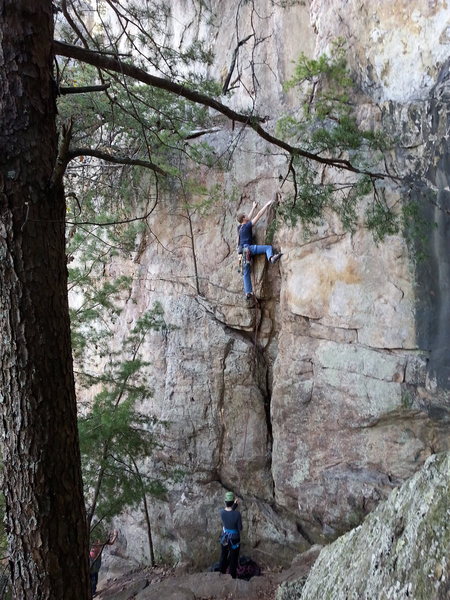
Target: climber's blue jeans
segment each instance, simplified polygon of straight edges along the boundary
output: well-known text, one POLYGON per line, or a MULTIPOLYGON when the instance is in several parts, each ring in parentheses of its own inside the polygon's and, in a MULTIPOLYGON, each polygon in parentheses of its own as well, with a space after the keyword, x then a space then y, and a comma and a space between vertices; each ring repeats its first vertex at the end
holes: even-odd
MULTIPOLYGON (((251 255, 266 254, 268 261, 273 255, 273 251, 272 246, 268 245, 251 245, 247 247, 251 250, 250 251, 251 255)), ((252 293, 251 270, 251 263, 246 263, 243 268, 244 294, 252 293)))

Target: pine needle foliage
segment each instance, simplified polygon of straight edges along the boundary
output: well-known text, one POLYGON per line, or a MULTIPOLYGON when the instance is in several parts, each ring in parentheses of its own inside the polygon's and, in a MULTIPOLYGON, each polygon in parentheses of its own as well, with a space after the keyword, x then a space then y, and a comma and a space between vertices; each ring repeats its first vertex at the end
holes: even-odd
MULTIPOLYGON (((144 86, 129 78, 118 79, 112 75, 108 80, 109 88, 103 92, 62 96, 57 104, 61 122, 73 121, 73 132, 72 147, 85 146, 87 138, 91 147, 99 149, 113 155, 133 157, 151 160, 158 166, 175 176, 179 175, 174 167, 173 155, 181 152, 201 164, 207 164, 214 152, 213 148, 207 144, 185 143, 192 131, 208 127, 210 118, 206 108, 196 105, 162 90, 148 86, 144 86)), ((66 68, 62 83, 76 87, 101 83, 95 69, 89 65, 76 65, 66 68)), ((215 96, 220 90, 213 81, 197 81, 194 76, 187 86, 215 96)))

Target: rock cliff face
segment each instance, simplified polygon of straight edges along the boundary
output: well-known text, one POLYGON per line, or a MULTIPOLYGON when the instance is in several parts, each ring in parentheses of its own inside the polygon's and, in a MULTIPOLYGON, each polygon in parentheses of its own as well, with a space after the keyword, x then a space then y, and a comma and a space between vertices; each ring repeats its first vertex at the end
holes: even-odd
MULTIPOLYGON (((159 432, 160 449, 149 460, 149 470, 182 469, 184 477, 172 485, 166 501, 153 503, 152 514, 157 554, 202 566, 214 562, 217 551, 218 511, 226 488, 240 496, 244 522, 243 551, 260 561, 285 562, 312 543, 329 541, 361 522, 393 488, 414 474, 431 454, 448 449, 450 366, 450 311, 448 109, 450 86, 447 57, 450 46, 450 11, 446 2, 422 0, 407 1, 319 0, 285 3, 262 0, 256 3, 227 0, 216 4, 208 24, 194 9, 197 3, 180 0, 171 4, 182 22, 200 23, 197 32, 208 32, 217 58, 211 73, 217 77, 228 68, 237 42, 251 33, 264 41, 253 48, 256 76, 245 70, 231 103, 240 108, 250 108, 243 86, 257 92, 257 113, 270 115, 269 128, 282 113, 299 109, 295 93, 284 94, 281 87, 300 51, 319 56, 338 35, 349 40, 349 63, 361 88, 360 121, 377 122, 399 141, 395 150, 384 157, 390 171, 417 183, 412 189, 424 212, 436 222, 425 235, 425 260, 417 263, 403 238, 393 235, 377 245, 364 230, 348 235, 331 219, 306 239, 300 227, 278 229, 273 244, 284 252, 280 263, 269 267, 261 257, 255 261, 254 282, 258 303, 246 303, 237 269, 235 214, 250 209, 252 200, 268 200, 289 168, 285 159, 252 133, 217 118, 217 131, 204 137, 228 163, 226 171, 196 171, 199 182, 220 185, 220 199, 206 212, 193 208, 198 198, 186 197, 182 188, 167 192, 152 216, 135 257, 128 265, 111 265, 110 276, 127 270, 134 282, 117 334, 118 340, 142 312, 160 300, 171 328, 163 334, 151 334, 146 349, 154 395, 143 408, 169 424, 159 432)), ((143 562, 148 554, 141 515, 135 513, 123 518, 122 553, 143 562)), ((402 199, 406 188, 393 183, 385 185, 390 204, 402 199)), ((253 46, 243 44, 238 58, 243 66, 253 46)), ((257 237, 263 242, 266 224, 257 227, 257 237)))
POLYGON ((450 457, 448 453, 429 458, 420 472, 400 488, 393 491, 388 500, 380 504, 361 526, 344 535, 335 542, 322 550, 307 579, 282 584, 277 593, 277 600, 354 600, 367 600, 379 598, 443 600, 449 597, 450 589, 448 551, 450 544, 450 527, 448 517, 450 510, 449 484, 450 480, 450 457))

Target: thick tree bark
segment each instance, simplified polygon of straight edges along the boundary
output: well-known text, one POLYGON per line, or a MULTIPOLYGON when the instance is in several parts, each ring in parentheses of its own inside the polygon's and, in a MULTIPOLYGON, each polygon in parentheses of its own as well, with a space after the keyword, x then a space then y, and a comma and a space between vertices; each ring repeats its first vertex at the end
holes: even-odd
POLYGON ((82 490, 68 312, 64 230, 65 210, 63 190, 60 183, 52 187, 52 174, 57 155, 55 88, 52 78, 52 53, 53 19, 51 0, 0 0, 0 350, 0 403, 4 460, 3 469, 3 488, 6 499, 6 524, 8 533, 11 574, 15 598, 22 600, 85 600, 90 597, 87 561, 87 533, 82 490))

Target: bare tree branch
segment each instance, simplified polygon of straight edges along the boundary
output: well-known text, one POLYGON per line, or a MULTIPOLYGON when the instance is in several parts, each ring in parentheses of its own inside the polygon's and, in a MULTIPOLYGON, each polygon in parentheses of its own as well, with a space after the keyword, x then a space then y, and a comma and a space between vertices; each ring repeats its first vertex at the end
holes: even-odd
POLYGON ((83 45, 88 49, 88 44, 85 38, 76 24, 72 18, 68 10, 67 5, 67 0, 62 0, 61 6, 63 14, 70 26, 77 36, 83 45))
POLYGON ((184 136, 184 140, 189 140, 194 139, 201 136, 213 133, 220 131, 220 128, 214 127, 216 128, 212 128, 203 130, 195 130, 191 132, 191 133, 184 136))
POLYGON ((240 47, 246 43, 250 39, 254 36, 254 32, 239 42, 234 51, 230 67, 227 75, 224 82, 222 90, 222 94, 224 95, 227 93, 232 75, 235 68, 238 53, 240 47))
POLYGON ((61 95, 76 94, 83 93, 87 93, 107 90, 110 86, 110 82, 102 85, 83 86, 77 87, 65 87, 59 86, 58 90, 61 95))
POLYGON ((169 174, 160 167, 152 162, 139 159, 135 159, 127 157, 115 156, 100 150, 89 148, 74 148, 66 152, 66 164, 78 156, 91 156, 109 162, 117 164, 126 165, 141 166, 152 170, 161 175, 166 176, 169 174))
MULTIPOLYGON (((150 57, 143 53, 141 48, 135 44, 134 40, 127 30, 127 26, 131 25, 137 28, 141 35, 148 39, 157 56, 160 57, 165 65, 169 70, 172 75, 173 73, 173 68, 169 61, 167 61, 164 53, 151 35, 151 30, 147 29, 137 20, 132 20, 127 13, 126 8, 121 3, 116 0, 105 0, 106 2, 114 12, 117 18, 117 21, 122 31, 121 37, 123 35, 136 53, 150 63, 155 68, 160 71, 157 61, 151 60, 150 57), (119 6, 123 13, 118 8, 119 6)), ((108 31, 103 22, 103 24, 106 33, 108 31)))

